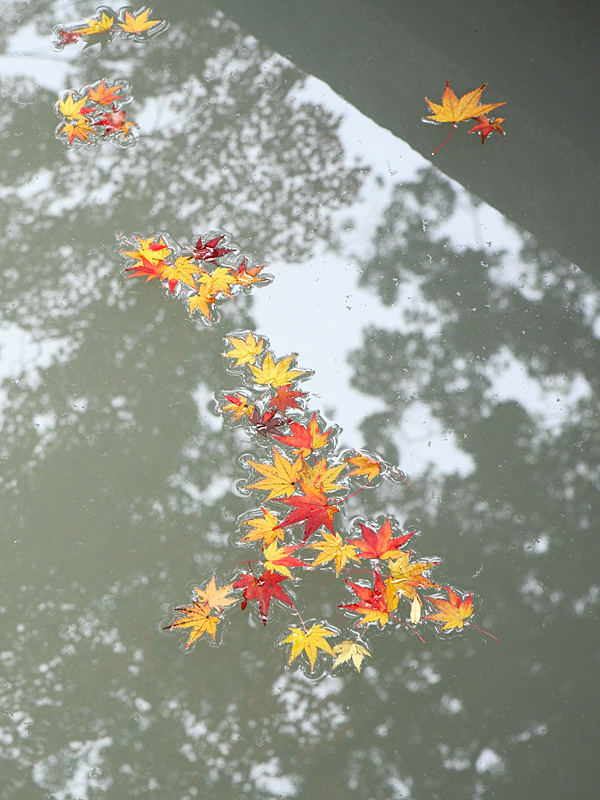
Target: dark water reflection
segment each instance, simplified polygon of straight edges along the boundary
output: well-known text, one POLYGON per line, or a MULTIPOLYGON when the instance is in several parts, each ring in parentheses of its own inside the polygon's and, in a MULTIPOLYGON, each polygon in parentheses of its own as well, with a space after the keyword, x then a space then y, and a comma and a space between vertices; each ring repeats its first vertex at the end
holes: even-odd
MULTIPOLYGON (((172 22, 168 31, 144 48, 117 41, 109 48, 51 54, 51 27, 91 13, 85 3, 7 4, 7 39, 0 66, 7 109, 2 121, 1 206, 5 224, 0 329, 3 544, 0 750, 3 798, 231 798, 233 793, 268 798, 443 798, 589 796, 589 764, 595 741, 591 706, 596 696, 598 587, 595 534, 598 528, 598 291, 582 272, 560 260, 378 129, 203 3, 152 4, 172 22), (471 631, 444 641, 429 636, 426 646, 400 632, 373 637, 375 657, 359 676, 348 670, 316 679, 284 667, 285 655, 274 645, 288 618, 279 610, 265 632, 246 615, 234 615, 221 648, 198 646, 187 656, 161 627, 192 585, 216 572, 226 578, 238 557, 236 519, 250 507, 232 488, 243 475, 238 459, 251 445, 212 413, 214 392, 234 385, 220 358, 224 333, 248 327, 269 336, 278 354, 299 350, 302 366, 316 368, 313 405, 344 426, 344 446, 367 446, 411 473, 412 492, 394 486, 361 496, 360 515, 391 513, 423 530, 418 548, 445 561, 438 579, 475 592, 480 606, 476 622, 498 634, 500 646, 471 631), (153 287, 123 280, 115 253, 114 232, 150 234, 161 228, 182 239, 219 226, 271 264, 275 284, 225 306, 219 328, 197 326, 153 287), (53 138, 55 93, 105 76, 130 80, 141 138, 132 150, 97 149, 68 152, 53 138), (30 78, 9 77, 16 58, 30 78), (45 38, 34 37, 33 17, 45 38)), ((331 584, 317 577, 310 583, 315 617, 330 614, 331 584)))

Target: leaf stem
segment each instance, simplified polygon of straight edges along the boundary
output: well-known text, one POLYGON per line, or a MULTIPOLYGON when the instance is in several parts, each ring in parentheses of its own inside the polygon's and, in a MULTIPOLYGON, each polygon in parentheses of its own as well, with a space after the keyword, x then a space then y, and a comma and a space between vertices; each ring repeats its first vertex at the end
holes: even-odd
POLYGON ((434 156, 445 143, 449 140, 452 135, 455 128, 456 127, 454 123, 453 122, 452 127, 452 128, 450 133, 442 143, 433 151, 432 156, 434 156))
POLYGON ((465 624, 472 628, 481 632, 495 640, 496 642, 500 644, 500 640, 498 639, 492 634, 470 623, 466 622, 465 624))

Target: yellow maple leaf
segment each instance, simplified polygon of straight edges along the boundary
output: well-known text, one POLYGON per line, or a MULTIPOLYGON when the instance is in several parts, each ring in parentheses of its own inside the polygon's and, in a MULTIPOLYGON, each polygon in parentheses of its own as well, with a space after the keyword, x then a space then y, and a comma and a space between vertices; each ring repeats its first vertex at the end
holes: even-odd
POLYGON ((189 639, 186 645, 186 648, 190 647, 196 640, 206 632, 215 640, 216 627, 220 619, 218 616, 211 616, 211 607, 208 602, 204 602, 195 600, 191 606, 174 608, 175 611, 184 615, 184 616, 164 628, 164 630, 188 627, 191 627, 189 639))
POLYGON ((303 465, 302 459, 298 457, 295 462, 290 462, 277 448, 273 447, 274 464, 249 461, 247 463, 265 477, 253 484, 249 484, 246 488, 255 488, 269 492, 267 500, 279 497, 289 497, 295 493, 299 475, 303 465))
POLYGON ((190 313, 197 309, 201 312, 203 316, 210 320, 212 320, 210 313, 210 308, 214 303, 217 295, 211 291, 207 284, 203 284, 198 288, 198 292, 190 297, 187 300, 190 313))
POLYGON ((370 482, 381 473, 381 462, 376 459, 370 458, 360 453, 355 456, 346 458, 345 462, 352 465, 356 468, 349 472, 347 476, 358 475, 364 475, 370 482))
POLYGON ((264 569, 270 572, 276 572, 288 578, 294 579, 288 567, 299 566, 310 566, 291 555, 300 545, 278 547, 276 540, 269 545, 264 547, 263 551, 265 558, 264 569))
POLYGON ((262 353, 264 346, 264 341, 261 337, 258 342, 251 331, 245 339, 233 336, 226 338, 232 345, 233 349, 225 353, 224 357, 236 359, 235 366, 239 366, 245 364, 251 365, 255 363, 256 357, 262 353))
POLYGON ((220 409, 221 412, 229 411, 233 411, 233 420, 237 420, 244 416, 250 417, 253 413, 255 406, 249 403, 248 399, 242 395, 238 394, 234 395, 226 395, 224 396, 231 401, 220 409))
POLYGON ((344 488, 344 486, 334 483, 334 481, 345 466, 344 464, 328 467, 326 459, 321 459, 313 466, 305 463, 301 476, 302 482, 306 485, 313 488, 322 490, 325 494, 333 492, 344 488))
POLYGON ((103 11, 100 19, 90 19, 84 18, 88 25, 85 27, 72 31, 82 36, 106 33, 111 29, 115 18, 109 16, 103 11))
POLYGON ((119 23, 119 25, 124 31, 135 34, 144 32, 163 21, 161 20, 147 20, 151 8, 147 8, 136 16, 133 15, 127 11, 125 13, 125 23, 119 23))
POLYGON ((291 643, 292 645, 290 656, 288 663, 289 665, 300 653, 305 652, 309 660, 312 670, 314 666, 319 649, 333 656, 333 651, 327 640, 328 637, 334 636, 338 634, 320 624, 315 624, 308 630, 294 626, 290 627, 291 634, 281 641, 280 644, 291 643))
POLYGON ((64 100, 59 97, 59 111, 68 119, 73 120, 86 117, 82 112, 83 107, 88 99, 88 93, 80 100, 76 102, 73 98, 73 93, 69 91, 69 95, 64 100))
POLYGON ((89 126, 86 118, 82 117, 73 122, 65 124, 59 133, 67 133, 69 144, 73 143, 74 139, 78 138, 84 142, 89 142, 97 132, 89 126))
POLYGON ((487 83, 464 95, 459 99, 447 80, 442 99, 442 105, 436 104, 425 98, 431 109, 434 113, 426 118, 439 122, 446 122, 457 123, 488 113, 492 110, 506 103, 506 102, 478 105, 482 93, 486 87, 487 83))
POLYGON ((290 366, 298 354, 294 353, 275 362, 271 350, 266 355, 261 367, 250 365, 256 383, 260 385, 269 385, 273 387, 284 386, 290 384, 301 375, 307 374, 306 371, 298 370, 291 370, 290 366))
POLYGON ((184 283, 194 289, 198 289, 193 276, 198 269, 194 262, 192 256, 178 256, 173 264, 167 264, 163 270, 162 275, 162 279, 168 281, 170 291, 173 292, 178 282, 184 283))
POLYGON ((233 582, 219 589, 216 586, 214 574, 204 590, 194 587, 194 591, 198 599, 202 602, 208 604, 209 607, 217 611, 221 611, 225 607, 229 606, 238 602, 234 599, 226 597, 233 586, 233 582))
POLYGON ((226 267, 216 267, 212 273, 201 270, 198 282, 206 285, 215 296, 220 292, 231 298, 231 291, 230 286, 237 282, 235 278, 232 274, 231 269, 226 267))
POLYGON ((372 657, 368 649, 356 641, 346 640, 338 644, 333 647, 333 652, 336 658, 332 666, 335 668, 341 664, 351 659, 358 672, 360 672, 363 660, 365 656, 372 657))
POLYGON ((139 246, 136 250, 130 251, 121 250, 120 252, 125 255, 134 259, 138 259, 141 264, 144 260, 151 264, 156 265, 160 262, 165 260, 171 253, 171 248, 169 248, 161 235, 156 243, 154 240, 157 237, 150 237, 146 239, 135 236, 139 246))
POLYGON ((253 526, 252 528, 240 541, 244 542, 249 541, 254 541, 262 539, 264 546, 268 546, 279 539, 283 541, 285 533, 283 529, 278 528, 279 520, 276 515, 266 509, 261 507, 263 513, 263 517, 258 517, 242 522, 243 525, 253 526))
POLYGON ((336 569, 336 576, 338 575, 348 559, 359 560, 356 555, 356 549, 353 545, 345 544, 341 536, 337 533, 333 534, 325 531, 321 531, 322 541, 311 544, 306 546, 321 551, 311 566, 315 567, 333 561, 334 561, 336 569))
POLYGON ((398 558, 389 561, 390 581, 395 591, 403 595, 412 600, 418 597, 416 590, 417 587, 428 588, 439 588, 438 585, 422 574, 438 564, 438 562, 410 561, 410 552, 400 552, 398 558))

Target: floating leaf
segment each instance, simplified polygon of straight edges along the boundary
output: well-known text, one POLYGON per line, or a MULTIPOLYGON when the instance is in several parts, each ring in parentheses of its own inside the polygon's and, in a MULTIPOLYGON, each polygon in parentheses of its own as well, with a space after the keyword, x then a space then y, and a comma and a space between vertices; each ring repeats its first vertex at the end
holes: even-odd
POLYGON ((328 637, 338 635, 335 631, 328 629, 321 624, 316 624, 307 630, 292 626, 290 635, 281 641, 281 644, 291 643, 292 647, 288 663, 289 664, 299 655, 304 651, 307 655, 312 671, 319 649, 333 656, 333 651, 327 640, 328 637))

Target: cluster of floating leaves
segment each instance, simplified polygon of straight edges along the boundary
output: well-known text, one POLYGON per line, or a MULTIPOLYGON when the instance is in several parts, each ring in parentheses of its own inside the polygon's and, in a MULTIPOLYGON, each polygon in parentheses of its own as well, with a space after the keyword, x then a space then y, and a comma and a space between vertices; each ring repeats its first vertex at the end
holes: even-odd
POLYGON ((187 648, 206 633, 215 643, 218 624, 239 604, 241 609, 255 602, 261 622, 267 623, 272 603, 278 603, 293 611, 300 624, 291 626, 280 644, 291 645, 288 664, 303 654, 313 671, 317 658, 332 659, 331 669, 349 661, 360 671, 364 658, 372 655, 365 637, 368 627, 403 626, 423 639, 417 629, 425 620, 442 623, 442 630, 462 629, 474 610, 471 594, 464 597, 447 585, 447 598, 440 593, 441 587, 429 577, 429 571, 440 562, 436 559, 422 560, 406 546, 417 531, 401 532, 393 518, 347 522, 344 504, 352 496, 387 479, 408 485, 402 472, 370 453, 354 451, 336 452, 337 427, 328 427, 319 413, 307 409, 306 394, 298 386, 313 373, 297 367, 295 353, 278 359, 270 349, 268 339, 251 331, 229 334, 224 354, 229 370, 242 375, 243 386, 236 392, 219 396, 218 406, 230 426, 245 425, 259 442, 272 441, 270 457, 262 461, 246 460, 255 477, 245 487, 248 492, 262 494, 260 507, 242 517, 240 544, 261 548, 257 558, 251 558, 231 583, 218 588, 214 574, 205 588, 195 588, 192 604, 174 609, 182 616, 166 628, 190 628, 187 648), (356 620, 356 628, 346 634, 324 621, 306 624, 290 592, 304 571, 320 567, 334 571, 336 577, 354 571, 370 577, 345 581, 354 597, 337 605, 356 620))
POLYGON ((132 146, 135 142, 134 128, 138 127, 136 123, 126 120, 126 111, 122 108, 132 100, 130 86, 126 81, 114 82, 105 78, 95 83, 77 90, 73 89, 62 91, 55 106, 55 111, 62 120, 56 130, 57 139, 66 140, 70 146, 79 146, 83 145, 94 146, 99 143, 111 141, 118 147, 125 148, 132 146))
POLYGON ((182 298, 186 302, 190 315, 198 312, 202 321, 209 325, 219 320, 214 303, 230 300, 239 292, 249 290, 255 285, 265 285, 271 282, 272 276, 261 273, 266 264, 257 262, 253 255, 242 251, 240 247, 231 240, 231 235, 224 231, 212 231, 193 238, 194 244, 182 245, 167 234, 159 232, 147 238, 135 235, 131 239, 119 233, 118 237, 127 247, 119 251, 130 264, 124 270, 127 277, 145 277, 147 282, 156 278, 168 289, 169 294, 182 298))
POLYGON ((168 24, 167 20, 152 19, 152 9, 144 6, 133 12, 130 7, 123 7, 117 12, 107 6, 102 6, 96 9, 91 19, 84 18, 84 24, 57 25, 53 30, 54 38, 53 47, 54 51, 61 51, 68 45, 83 41, 86 48, 98 43, 103 46, 117 36, 139 42, 144 42, 166 30, 168 24))

